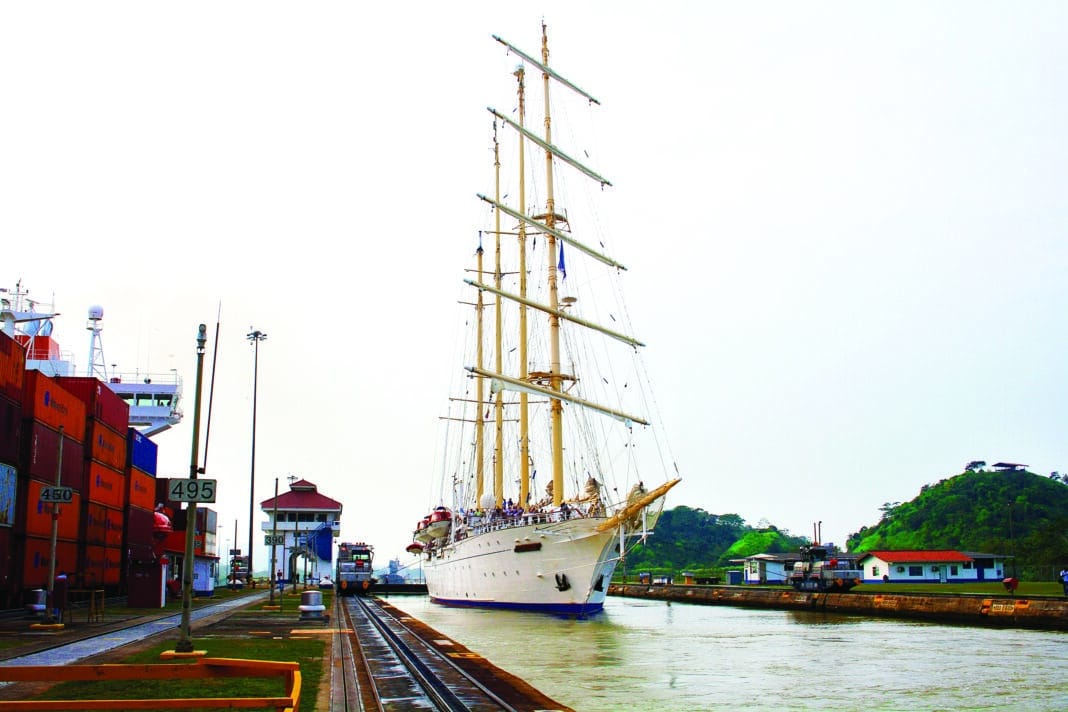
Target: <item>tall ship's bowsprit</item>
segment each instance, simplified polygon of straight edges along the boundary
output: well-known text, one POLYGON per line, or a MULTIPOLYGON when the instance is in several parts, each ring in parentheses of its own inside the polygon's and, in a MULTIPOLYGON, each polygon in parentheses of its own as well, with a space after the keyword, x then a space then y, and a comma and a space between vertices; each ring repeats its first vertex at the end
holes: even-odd
MULTIPOLYGON (((665 447, 651 424, 656 414, 639 351, 643 343, 629 335, 628 315, 617 285, 624 267, 603 253, 607 238, 597 234, 580 238, 571 234, 580 221, 556 202, 555 187, 575 178, 603 189, 611 183, 553 144, 551 115, 556 101, 579 101, 578 111, 592 109, 597 100, 549 68, 548 35, 543 25, 540 62, 496 37, 522 64, 515 72, 516 104, 509 112, 489 109, 493 132, 493 197, 479 195, 488 214, 465 282, 472 290, 462 303, 474 309, 463 363, 445 423, 442 483, 434 487, 434 500, 414 530, 410 552, 419 554, 431 599, 447 604, 528 609, 581 616, 601 610, 614 569, 636 538, 649 535, 664 505, 664 494, 678 482, 665 447), (542 134, 526 128, 526 70, 540 73, 544 116, 536 122, 542 134), (489 265, 482 243, 487 234, 492 242, 489 265), (514 162, 515 170, 502 173, 502 157, 514 162), (550 102, 550 88, 564 90, 550 102), (527 165, 527 150, 539 159, 527 165)), ((590 215, 591 232, 602 220, 590 215)))
POLYGON ((349 595, 364 594, 368 592, 375 582, 373 575, 373 546, 360 542, 355 543, 340 543, 335 576, 335 584, 340 595, 349 595))

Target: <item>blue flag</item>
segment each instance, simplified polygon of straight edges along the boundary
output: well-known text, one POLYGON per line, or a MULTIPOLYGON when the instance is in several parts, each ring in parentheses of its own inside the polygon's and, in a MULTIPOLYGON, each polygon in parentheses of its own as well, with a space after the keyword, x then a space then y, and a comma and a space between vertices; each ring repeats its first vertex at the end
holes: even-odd
POLYGON ((564 244, 561 240, 559 247, 558 269, 561 274, 563 279, 566 279, 566 269, 564 255, 564 244))

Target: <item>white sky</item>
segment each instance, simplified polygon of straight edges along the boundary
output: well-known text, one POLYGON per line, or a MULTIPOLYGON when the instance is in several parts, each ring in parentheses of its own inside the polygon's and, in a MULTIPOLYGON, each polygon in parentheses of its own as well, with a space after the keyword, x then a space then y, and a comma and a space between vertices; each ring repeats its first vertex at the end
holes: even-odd
POLYGON ((55 334, 84 369, 87 358, 86 308, 104 305, 106 359, 124 370, 178 368, 187 381, 186 423, 158 437, 161 475, 189 475, 196 325, 208 323, 210 359, 220 302, 221 328, 207 468, 220 482, 220 547, 247 545, 253 355, 245 336, 251 325, 270 334, 260 348, 255 552, 263 565, 259 503, 296 473, 344 504, 342 537, 375 543, 379 562, 400 555, 437 479, 433 443, 453 365, 440 360, 481 209, 473 194, 488 191, 488 104, 505 105, 515 60, 489 37, 495 33, 534 54, 543 16, 549 25, 553 66, 600 99, 594 168, 613 181, 602 209, 616 232, 614 254, 629 266, 629 304, 684 481, 668 501, 770 522, 804 535, 818 519, 828 541, 876 522, 883 502, 912 499, 922 485, 958 473, 969 459, 1024 462, 1040 473, 1068 469, 1065 359, 1068 256, 1068 5, 1057 2, 816 3, 378 3, 61 3, 0 4, 0 215, 5 287, 21 278, 40 298, 54 295, 62 316, 55 334))

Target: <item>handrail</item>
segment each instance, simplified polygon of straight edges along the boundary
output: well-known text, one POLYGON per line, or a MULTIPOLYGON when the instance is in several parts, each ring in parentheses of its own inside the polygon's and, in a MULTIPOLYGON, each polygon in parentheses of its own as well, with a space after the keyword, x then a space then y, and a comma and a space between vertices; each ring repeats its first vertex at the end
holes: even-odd
MULTIPOLYGON (((188 709, 192 708, 255 709, 272 708, 280 712, 298 712, 301 687, 301 675, 299 663, 225 658, 198 658, 196 664, 133 664, 0 666, 0 681, 21 682, 49 682, 151 679, 160 680, 255 677, 261 678, 284 677, 286 693, 281 697, 240 697, 140 699, 103 699, 77 700, 77 708, 87 710, 110 709, 188 709)), ((71 707, 72 700, 13 700, 0 702, 0 710, 65 710, 71 707)))

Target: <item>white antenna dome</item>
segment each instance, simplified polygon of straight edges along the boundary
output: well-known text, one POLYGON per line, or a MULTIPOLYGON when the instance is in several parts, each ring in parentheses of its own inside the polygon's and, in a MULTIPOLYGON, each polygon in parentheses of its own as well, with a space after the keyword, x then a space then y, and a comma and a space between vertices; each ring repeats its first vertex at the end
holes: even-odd
POLYGON ((104 313, 103 307, 99 305, 94 305, 89 307, 88 312, 88 320, 102 320, 104 313))
POLYGON ((481 508, 485 510, 490 510, 494 508, 496 503, 495 497, 493 493, 486 492, 483 495, 479 503, 481 508))

